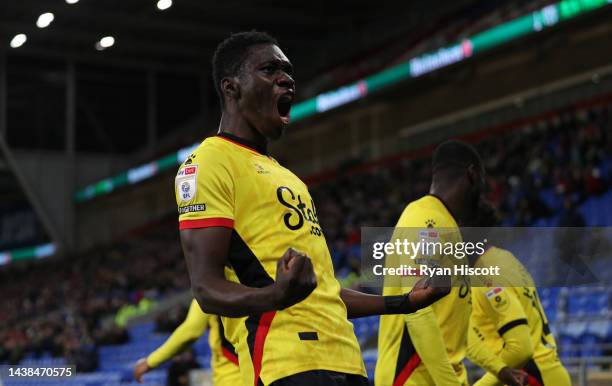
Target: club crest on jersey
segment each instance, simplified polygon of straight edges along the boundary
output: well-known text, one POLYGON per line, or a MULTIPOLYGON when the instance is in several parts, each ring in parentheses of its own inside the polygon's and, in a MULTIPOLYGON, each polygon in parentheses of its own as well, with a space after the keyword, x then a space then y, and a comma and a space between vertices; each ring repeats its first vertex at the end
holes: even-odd
POLYGON ((193 163, 193 159, 195 158, 195 154, 192 153, 186 160, 184 164, 187 165, 189 165, 193 163))

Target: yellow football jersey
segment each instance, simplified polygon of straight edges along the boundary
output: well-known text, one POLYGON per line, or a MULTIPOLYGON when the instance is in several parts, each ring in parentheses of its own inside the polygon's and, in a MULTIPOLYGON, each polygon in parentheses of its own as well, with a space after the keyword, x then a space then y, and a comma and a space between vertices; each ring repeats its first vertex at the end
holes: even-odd
MULTIPOLYGON (((539 299, 533 279, 518 259, 509 251, 491 246, 475 263, 474 267, 500 266, 500 271, 507 274, 490 279, 496 285, 492 287, 474 287, 472 295, 473 307, 470 324, 471 333, 469 337, 469 346, 484 344, 490 353, 489 357, 498 356, 503 350, 508 332, 516 328, 526 328, 529 332, 530 342, 525 342, 533 352, 531 360, 524 365, 524 369, 532 379, 530 384, 552 384, 560 386, 568 383, 558 381, 545 383, 548 374, 566 373, 557 355, 555 339, 551 333, 546 315, 539 299)), ((484 367, 493 374, 486 374, 479 384, 489 384, 488 379, 495 382, 495 376, 504 365, 515 366, 511 357, 506 359, 509 363, 501 363, 497 360, 477 355, 475 350, 470 349, 470 359, 484 367)), ((561 374, 562 378, 570 379, 561 374)))
POLYGON ((273 283, 278 260, 290 246, 305 253, 311 258, 317 279, 317 287, 307 299, 287 309, 241 318, 222 318, 226 335, 236 348, 245 385, 257 385, 260 379, 266 385, 284 377, 310 370, 328 370, 366 376, 365 369, 352 324, 347 319, 347 310, 339 295, 340 286, 334 275, 330 254, 318 220, 316 209, 306 185, 290 171, 252 144, 232 135, 222 133, 204 141, 180 167, 176 177, 176 198, 178 206, 180 229, 222 226, 233 229, 228 256, 229 268, 226 272, 226 278, 251 287, 263 287, 273 283))
MULTIPOLYGON (((215 386, 236 385, 242 383, 242 378, 239 367, 238 357, 234 347, 225 336, 224 328, 220 318, 215 315, 210 315, 209 322, 210 329, 209 338, 209 343, 211 350, 211 365, 213 385, 215 386)), ((197 303, 194 299, 193 303, 197 303)))
MULTIPOLYGON (((449 295, 430 306, 408 315, 381 315, 378 342, 378 357, 375 373, 375 385, 380 386, 425 385, 436 385, 441 386, 467 384, 467 375, 462 362, 465 356, 469 318, 471 305, 470 283, 467 277, 453 277, 454 284, 449 295)), ((435 196, 429 195, 409 204, 403 212, 396 226, 393 239, 410 239, 416 243, 421 236, 439 243, 455 243, 461 241, 461 236, 454 218, 442 201, 435 196)), ((418 277, 387 277, 385 278, 384 295, 398 295, 408 292, 418 277)), ((387 267, 395 267, 402 263, 408 265, 420 265, 420 257, 413 260, 389 254, 384 262, 387 267)), ((460 262, 453 260, 445 262, 440 261, 440 266, 451 266, 460 262)), ((449 257, 432 256, 439 259, 449 259, 449 257)))
POLYGON ((203 313, 196 300, 192 300, 186 319, 161 346, 147 357, 147 364, 152 368, 158 367, 162 363, 169 360, 203 335, 208 328, 209 336, 208 342, 211 350, 211 366, 213 386, 235 386, 242 381, 239 369, 237 356, 233 347, 225 337, 222 325, 218 316, 203 313))

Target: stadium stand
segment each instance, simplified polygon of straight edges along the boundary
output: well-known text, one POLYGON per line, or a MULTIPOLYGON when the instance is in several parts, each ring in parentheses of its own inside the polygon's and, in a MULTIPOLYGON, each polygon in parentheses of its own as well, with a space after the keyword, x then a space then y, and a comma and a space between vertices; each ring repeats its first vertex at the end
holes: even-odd
POLYGON ((424 52, 448 45, 476 33, 509 20, 513 18, 544 7, 552 2, 547 0, 531 1, 524 1, 520 0, 502 4, 495 2, 474 3, 458 8, 446 15, 441 11, 428 28, 411 29, 403 35, 401 39, 394 38, 379 46, 366 52, 362 52, 344 63, 338 64, 316 76, 309 82, 303 95, 310 96, 357 80, 391 65, 400 63, 424 52))

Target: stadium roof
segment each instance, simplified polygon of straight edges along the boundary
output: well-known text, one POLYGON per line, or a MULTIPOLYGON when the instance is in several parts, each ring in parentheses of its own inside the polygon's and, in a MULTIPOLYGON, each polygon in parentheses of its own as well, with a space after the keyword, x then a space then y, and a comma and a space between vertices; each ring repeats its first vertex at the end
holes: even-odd
MULTIPOLYGON (((384 40, 423 25, 439 16, 478 1, 474 0, 453 1, 433 0, 396 1, 387 3, 384 8, 377 2, 358 0, 348 3, 316 0, 305 2, 245 1, 228 0, 224 1, 176 0, 171 7, 163 11, 156 7, 157 0, 136 1, 116 0, 93 1, 83 0, 71 5, 62 0, 23 0, 0 2, 0 43, 6 49, 14 34, 25 33, 28 41, 20 49, 19 53, 45 57, 69 57, 80 60, 125 65, 145 65, 199 71, 203 62, 207 64, 217 43, 232 32, 254 29, 265 30, 275 35, 297 61, 311 64, 310 71, 370 47, 384 40), (94 47, 96 42, 104 36, 114 36, 115 46, 98 53, 94 47), (55 18, 47 28, 38 28, 35 23, 38 17, 45 12, 52 12, 55 18)), ((305 66, 300 69, 306 73, 310 72, 305 66)))

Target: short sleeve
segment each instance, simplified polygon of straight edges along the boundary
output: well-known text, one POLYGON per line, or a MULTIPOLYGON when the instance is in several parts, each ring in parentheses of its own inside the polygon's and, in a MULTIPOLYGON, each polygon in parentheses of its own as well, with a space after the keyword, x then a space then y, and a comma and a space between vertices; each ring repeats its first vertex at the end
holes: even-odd
POLYGON ((179 217, 179 230, 218 226, 233 228, 234 220, 234 186, 232 177, 227 164, 223 162, 224 157, 216 152, 204 150, 200 153, 191 155, 179 169, 175 179, 175 193, 179 217))
POLYGON ((498 333, 502 336, 506 332, 519 325, 527 325, 527 319, 524 311, 518 299, 514 293, 506 288, 500 287, 494 287, 486 291, 486 301, 484 305, 485 311, 491 316, 495 323, 498 333))

